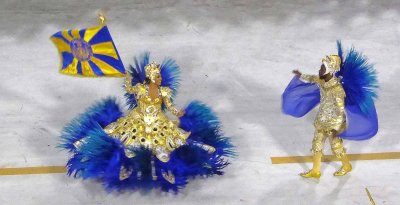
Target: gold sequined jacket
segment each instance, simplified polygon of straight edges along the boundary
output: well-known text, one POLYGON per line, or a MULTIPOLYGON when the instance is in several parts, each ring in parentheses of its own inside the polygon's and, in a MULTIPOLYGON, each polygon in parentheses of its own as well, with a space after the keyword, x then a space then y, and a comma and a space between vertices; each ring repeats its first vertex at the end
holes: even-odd
POLYGON ((301 79, 308 82, 317 84, 320 89, 320 106, 315 120, 314 125, 317 130, 335 130, 339 133, 343 132, 347 128, 346 119, 344 99, 345 99, 345 92, 337 77, 333 77, 327 82, 326 82, 315 75, 308 75, 302 74, 300 78, 301 79))

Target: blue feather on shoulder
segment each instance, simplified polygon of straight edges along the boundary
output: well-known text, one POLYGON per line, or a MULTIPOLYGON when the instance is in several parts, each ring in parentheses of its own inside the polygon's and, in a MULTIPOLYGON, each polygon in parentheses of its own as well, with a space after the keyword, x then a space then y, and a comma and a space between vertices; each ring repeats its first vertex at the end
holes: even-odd
POLYGON ((342 60, 341 70, 336 74, 341 78, 341 82, 345 91, 346 95, 345 101, 346 105, 358 105, 362 112, 367 115, 371 109, 373 105, 373 100, 377 98, 377 90, 379 87, 378 85, 377 74, 373 64, 369 63, 367 57, 356 51, 354 47, 352 47, 344 58, 341 42, 337 40, 338 54, 342 60))

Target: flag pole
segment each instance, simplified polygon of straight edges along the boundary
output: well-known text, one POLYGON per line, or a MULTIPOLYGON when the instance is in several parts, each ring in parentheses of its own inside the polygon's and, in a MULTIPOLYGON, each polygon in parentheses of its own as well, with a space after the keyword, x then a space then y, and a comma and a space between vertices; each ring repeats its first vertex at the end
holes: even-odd
POLYGON ((372 196, 367 188, 365 188, 366 191, 372 205, 376 205, 372 197, 372 196))

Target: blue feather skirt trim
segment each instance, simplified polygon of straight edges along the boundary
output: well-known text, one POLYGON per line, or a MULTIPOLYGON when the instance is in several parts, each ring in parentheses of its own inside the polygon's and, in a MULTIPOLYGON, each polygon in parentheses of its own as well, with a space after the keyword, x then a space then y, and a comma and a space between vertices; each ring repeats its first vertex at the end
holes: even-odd
POLYGON ((180 127, 186 131, 191 132, 186 144, 178 148, 171 153, 169 161, 165 163, 160 161, 153 155, 152 151, 144 147, 128 148, 135 154, 133 158, 126 157, 124 144, 118 139, 110 137, 102 129, 122 116, 122 112, 114 98, 108 98, 97 103, 69 123, 64 129, 61 136, 61 147, 69 151, 72 155, 67 164, 68 174, 78 178, 89 179, 96 179, 102 181, 107 191, 120 191, 129 189, 133 190, 137 189, 146 190, 158 188, 164 191, 172 191, 176 192, 187 184, 189 179, 198 176, 208 177, 214 175, 223 175, 222 169, 229 164, 226 158, 235 156, 233 146, 228 138, 223 136, 219 120, 209 107, 197 101, 191 102, 185 109, 185 115, 180 118, 180 127), (131 175, 127 178, 120 181, 120 173, 121 167, 129 168, 131 175), (165 172, 174 174, 174 183, 170 183, 163 176, 165 172), (210 145, 216 149, 211 154, 202 148, 202 144, 210 145), (80 146, 76 146, 77 141, 80 141, 80 146))

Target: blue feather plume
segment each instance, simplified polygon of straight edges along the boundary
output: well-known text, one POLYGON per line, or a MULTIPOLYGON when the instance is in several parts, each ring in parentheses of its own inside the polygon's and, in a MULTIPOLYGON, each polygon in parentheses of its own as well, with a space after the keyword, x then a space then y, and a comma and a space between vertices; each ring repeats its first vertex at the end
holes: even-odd
POLYGON ((107 168, 114 162, 111 159, 115 158, 115 155, 120 154, 121 150, 123 151, 123 144, 119 140, 109 137, 103 130, 100 126, 96 127, 93 127, 88 133, 79 149, 76 150, 73 155, 70 159, 67 164, 67 171, 69 175, 73 175, 75 177, 81 177, 84 179, 97 178, 101 178, 105 176, 107 168))
POLYGON ((170 58, 165 58, 162 63, 160 67, 162 79, 161 86, 168 87, 172 90, 173 94, 174 97, 180 84, 180 69, 175 60, 170 58))
MULTIPOLYGON (((145 70, 145 66, 150 63, 149 62, 150 54, 149 52, 145 52, 145 53, 138 57, 134 57, 134 65, 130 65, 128 71, 132 77, 132 85, 137 85, 135 84, 139 83, 143 84, 146 78, 145 70)), ((129 107, 129 109, 133 109, 137 106, 137 102, 135 94, 131 94, 126 92, 125 96, 127 100, 127 104, 129 107)))
POLYGON ((367 58, 359 52, 353 47, 350 49, 345 58, 343 52, 341 42, 337 40, 338 54, 342 60, 341 70, 336 74, 341 78, 341 82, 345 91, 346 95, 345 101, 346 105, 358 105, 362 112, 367 115, 372 108, 373 104, 373 100, 377 98, 378 83, 376 70, 374 69, 374 65, 369 63, 367 58))
POLYGON ((230 138, 224 137, 222 131, 220 122, 218 118, 214 112, 206 105, 198 101, 193 101, 185 108, 185 115, 180 118, 180 127, 191 134, 189 139, 195 141, 201 142, 218 148, 219 147, 224 149, 215 151, 219 154, 217 155, 232 157, 236 155, 233 149, 234 148, 230 141, 230 138))
POLYGON ((81 139, 86 136, 90 130, 94 127, 104 127, 120 118, 123 114, 118 105, 115 98, 110 97, 96 103, 85 111, 86 112, 75 118, 63 128, 61 135, 61 141, 59 146, 68 150, 72 152, 76 149, 73 143, 81 139))
POLYGON ((165 163, 160 161, 153 155, 152 151, 144 147, 130 148, 131 152, 135 153, 135 157, 129 159, 125 154, 125 148, 122 142, 118 139, 108 136, 103 129, 106 125, 118 119, 122 114, 113 98, 109 98, 96 104, 72 121, 64 130, 62 147, 71 151, 73 155, 67 163, 67 170, 69 175, 86 179, 96 179, 101 180, 107 191, 120 191, 128 189, 134 190, 138 189, 147 190, 158 188, 164 191, 172 191, 176 193, 186 185, 189 179, 198 176, 208 177, 214 175, 223 175, 222 169, 230 164, 225 157, 235 157, 234 147, 229 139, 222 134, 220 122, 214 112, 204 104, 197 101, 192 102, 185 108, 185 115, 180 118, 181 123, 180 127, 185 130, 191 132, 186 144, 178 148, 171 153, 169 161, 165 163), (125 180, 120 180, 119 176, 121 165, 132 171, 131 175, 125 180), (206 144, 214 147, 217 150, 211 154, 196 145, 198 143, 206 144), (162 175, 163 172, 171 172, 175 177, 175 183, 171 184, 162 175), (77 150, 72 144, 83 137, 85 137, 81 146, 77 150), (152 160, 154 164, 156 180, 152 173, 152 160))

